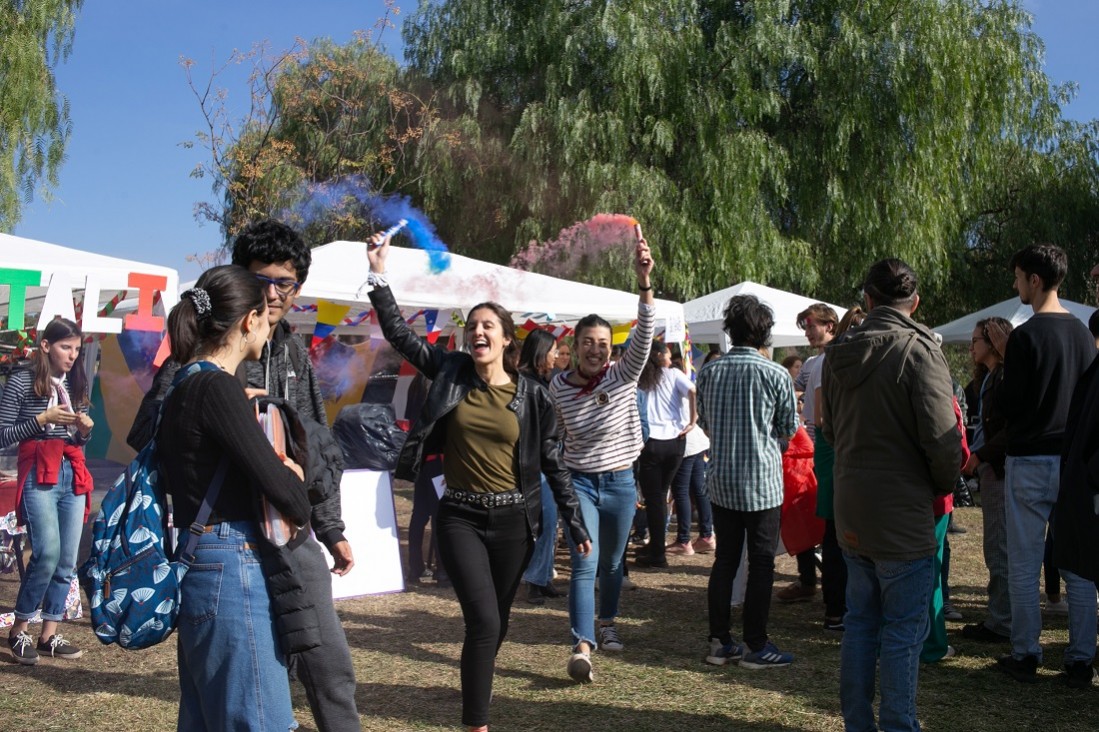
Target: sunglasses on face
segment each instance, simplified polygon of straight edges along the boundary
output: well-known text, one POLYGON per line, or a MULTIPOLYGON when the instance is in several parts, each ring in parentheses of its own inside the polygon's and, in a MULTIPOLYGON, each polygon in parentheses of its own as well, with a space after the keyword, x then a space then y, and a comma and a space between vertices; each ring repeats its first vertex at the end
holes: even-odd
POLYGON ((285 278, 274 279, 258 274, 253 275, 264 284, 265 288, 268 286, 273 286, 276 292, 282 297, 286 297, 294 293, 301 287, 301 283, 292 279, 285 278))

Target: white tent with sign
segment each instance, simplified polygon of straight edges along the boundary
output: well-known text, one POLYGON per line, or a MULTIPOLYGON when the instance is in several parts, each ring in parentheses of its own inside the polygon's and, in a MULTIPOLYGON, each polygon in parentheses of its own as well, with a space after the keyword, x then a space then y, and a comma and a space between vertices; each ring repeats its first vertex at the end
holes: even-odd
MULTIPOLYGON (((387 263, 388 280, 402 310, 428 309, 465 312, 473 305, 489 300, 497 301, 511 311, 519 325, 529 318, 540 324, 573 323, 591 313, 597 313, 613 324, 629 322, 636 318, 638 294, 584 284, 519 270, 458 255, 450 254, 450 266, 440 274, 431 273, 427 253, 417 249, 391 247, 387 263)), ((368 309, 368 288, 364 284, 368 270, 365 243, 338 241, 313 249, 309 275, 298 301, 298 305, 308 305, 319 300, 358 304, 368 309)), ((672 301, 656 300, 657 327, 676 327, 683 322, 683 305, 672 301)), ((306 328, 317 319, 314 313, 300 310, 288 316, 293 324, 306 328)), ((355 326, 345 324, 337 328, 337 333, 354 332, 355 326)), ((354 323, 356 314, 354 306, 347 319, 354 323)))
MULTIPOLYGON (((1015 297, 936 327, 932 329, 943 336, 943 343, 969 343, 977 322, 990 317, 1000 317, 1010 321, 1014 327, 1027 321, 1033 314, 1032 306, 1022 304, 1018 297, 1015 297)), ((1095 311, 1094 307, 1067 300, 1061 299, 1060 304, 1086 326, 1091 316, 1095 311)))
MULTIPOLYGON (((0 233, 0 315, 6 320, 12 310, 36 316, 47 321, 59 314, 71 318, 75 313, 75 301, 95 302, 95 308, 87 307, 81 325, 86 333, 119 333, 124 326, 121 318, 97 317, 96 313, 122 292, 138 298, 147 293, 149 309, 155 292, 161 292, 166 313, 178 299, 179 279, 177 271, 172 268, 128 260, 0 233)), ((12 323, 3 329, 21 330, 24 323, 12 323)))
POLYGON ((127 359, 120 341, 145 340, 154 350, 160 341, 165 315, 178 300, 179 274, 172 268, 123 259, 0 233, 0 330, 18 331, 28 327, 40 329, 57 315, 76 320, 87 337, 85 351, 88 373, 97 375, 93 385, 93 416, 97 424, 86 452, 89 457, 106 457, 122 464, 134 455, 124 441, 138 404, 151 380, 151 370, 127 359))
MULTIPOLYGON (((691 339, 695 343, 710 343, 721 344, 724 350, 728 348, 727 337, 723 330, 724 311, 728 302, 733 296, 749 294, 755 296, 770 307, 775 317, 775 324, 772 331, 773 347, 807 347, 808 343, 802 330, 796 326, 797 315, 811 305, 820 301, 748 281, 738 284, 685 303, 683 308, 691 339)), ((830 305, 842 319, 847 309, 835 305, 830 305)))

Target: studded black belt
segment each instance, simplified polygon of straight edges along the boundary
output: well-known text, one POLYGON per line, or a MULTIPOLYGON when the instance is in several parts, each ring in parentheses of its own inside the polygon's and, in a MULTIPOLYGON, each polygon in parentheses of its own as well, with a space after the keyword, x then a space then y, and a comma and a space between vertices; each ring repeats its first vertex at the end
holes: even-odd
POLYGON ((517 490, 501 493, 475 493, 447 487, 444 491, 443 497, 456 502, 490 508, 514 505, 523 502, 523 495, 521 491, 517 490))

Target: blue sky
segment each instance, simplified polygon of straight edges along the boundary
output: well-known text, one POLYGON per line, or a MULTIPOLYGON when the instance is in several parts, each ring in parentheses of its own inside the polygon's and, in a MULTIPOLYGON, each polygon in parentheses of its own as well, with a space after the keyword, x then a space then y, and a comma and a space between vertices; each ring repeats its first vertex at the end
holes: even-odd
MULTIPOLYGON (((221 237, 217 225, 197 222, 192 213, 195 202, 212 199, 208 181, 189 178, 190 171, 208 158, 202 147, 183 148, 204 123, 179 62, 180 55, 196 60, 193 76, 201 82, 234 51, 267 40, 275 50, 289 47, 296 37, 350 41, 354 31, 372 29, 385 10, 384 0, 328 0, 312 4, 288 0, 86 0, 77 23, 73 54, 57 71, 58 84, 70 100, 73 130, 53 202, 47 203, 36 197, 12 233, 83 250, 175 267, 186 281, 198 275, 201 266, 186 261, 187 256, 216 250, 221 237)), ((1065 114, 1079 120, 1099 119, 1099 54, 1095 54, 1093 34, 1099 26, 1099 0, 1026 0, 1025 5, 1035 15, 1035 29, 1046 42, 1047 71, 1056 82, 1077 81, 1078 95, 1065 114)), ((247 69, 235 68, 218 80, 229 92, 229 103, 242 110, 248 101, 247 69)), ((390 52, 401 53, 399 32, 387 29, 381 39, 390 52)), ((414 9, 416 0, 395 0, 405 11, 395 18, 398 23, 414 9)))

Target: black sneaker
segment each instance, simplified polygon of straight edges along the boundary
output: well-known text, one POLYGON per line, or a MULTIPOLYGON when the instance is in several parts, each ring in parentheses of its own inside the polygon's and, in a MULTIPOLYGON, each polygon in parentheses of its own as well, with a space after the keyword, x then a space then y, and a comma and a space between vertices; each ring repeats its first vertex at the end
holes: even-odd
POLYGON ((998 659, 997 664, 997 668, 1010 676, 1015 680, 1026 683, 1035 683, 1037 680, 1037 668, 1038 664, 1037 657, 1033 655, 1028 655, 1021 659, 1017 659, 1013 656, 1009 654, 998 659))
POLYGON ((8 644, 13 656, 18 663, 25 665, 34 665, 38 663, 39 659, 39 654, 33 646, 33 641, 30 635, 25 630, 13 636, 9 636, 8 640, 8 644))
POLYGON ((531 604, 541 606, 545 604, 545 598, 543 594, 541 586, 532 583, 528 583, 527 588, 528 588, 526 601, 531 604))
POLYGON ((75 659, 82 656, 82 651, 76 646, 67 640, 60 634, 54 634, 48 640, 40 640, 37 646, 37 650, 39 654, 64 659, 75 659))
POLYGON ((1058 676, 1058 681, 1065 684, 1071 688, 1078 689, 1086 689, 1091 687, 1096 676, 1096 672, 1092 665, 1084 661, 1076 661, 1071 664, 1066 664, 1063 672, 1058 676))
POLYGON ((640 553, 635 556, 634 563, 636 566, 646 568, 668 568, 669 564, 665 556, 658 559, 653 558, 646 553, 640 553))
POLYGON ((845 631, 845 625, 842 617, 835 618, 825 617, 823 623, 823 627, 826 631, 839 632, 841 633, 845 631))
POLYGON ((996 643, 1005 643, 1010 642, 1010 637, 996 632, 989 629, 984 623, 966 624, 961 631, 962 637, 971 640, 996 643))
POLYGON ((542 596, 546 598, 556 599, 559 598, 567 598, 568 592, 557 589, 553 584, 551 579, 551 582, 545 585, 539 586, 542 596))

